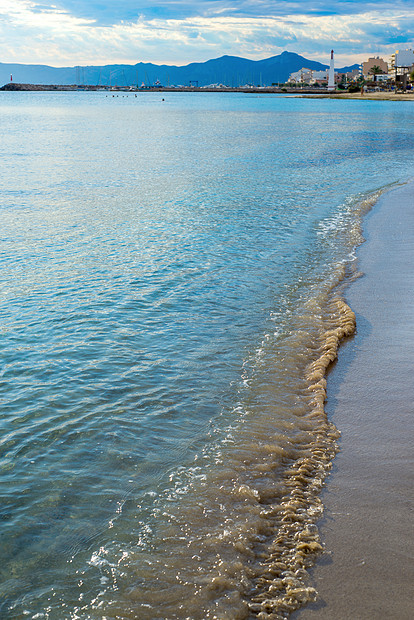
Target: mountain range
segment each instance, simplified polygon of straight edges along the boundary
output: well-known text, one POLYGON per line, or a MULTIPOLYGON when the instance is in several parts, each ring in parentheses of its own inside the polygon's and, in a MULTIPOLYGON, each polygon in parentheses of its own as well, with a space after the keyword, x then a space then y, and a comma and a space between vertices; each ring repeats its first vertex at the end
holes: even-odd
MULTIPOLYGON (((0 85, 13 81, 17 83, 38 84, 53 84, 57 85, 70 84, 88 85, 149 86, 158 82, 165 86, 173 85, 182 86, 194 85, 203 86, 220 83, 230 86, 242 86, 248 84, 269 86, 275 83, 286 82, 290 74, 303 68, 318 70, 328 69, 328 65, 307 59, 295 53, 285 51, 279 55, 257 61, 227 55, 200 63, 191 63, 185 66, 158 65, 140 62, 134 65, 79 66, 58 68, 45 65, 33 65, 0 63, 0 85)), ((341 72, 347 72, 358 67, 358 64, 335 70, 341 72)))

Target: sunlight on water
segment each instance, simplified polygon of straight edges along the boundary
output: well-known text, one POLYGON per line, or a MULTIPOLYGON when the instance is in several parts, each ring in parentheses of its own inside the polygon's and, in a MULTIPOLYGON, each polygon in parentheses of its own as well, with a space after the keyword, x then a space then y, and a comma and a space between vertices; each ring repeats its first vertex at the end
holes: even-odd
POLYGON ((103 93, 2 93, 0 100, 1 159, 0 200, 1 327, 2 345, 0 466, 2 475, 1 618, 213 618, 282 617, 316 595, 307 586, 306 569, 321 547, 315 523, 322 510, 318 493, 336 450, 337 433, 323 413, 325 363, 349 330, 351 312, 338 296, 338 286, 355 275, 354 248, 361 241, 360 220, 383 188, 410 177, 414 148, 407 105, 403 103, 305 100, 228 94, 170 94, 163 103, 156 93, 114 100, 103 93))

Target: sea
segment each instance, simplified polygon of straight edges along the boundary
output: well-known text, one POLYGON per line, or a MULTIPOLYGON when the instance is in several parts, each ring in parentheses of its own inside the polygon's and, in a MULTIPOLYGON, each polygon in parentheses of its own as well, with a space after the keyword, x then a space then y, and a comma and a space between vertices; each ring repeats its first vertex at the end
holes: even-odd
POLYGON ((359 274, 356 249, 363 241, 363 219, 381 194, 414 177, 413 102, 339 100, 252 93, 116 93, 94 92, 0 92, 0 327, 1 331, 0 426, 0 615, 1 619, 98 620, 195 620, 282 619, 318 596, 309 581, 309 569, 325 548, 317 527, 323 511, 320 493, 338 448, 340 433, 325 414, 326 378, 344 339, 353 337, 356 316, 346 302, 346 288, 359 274))

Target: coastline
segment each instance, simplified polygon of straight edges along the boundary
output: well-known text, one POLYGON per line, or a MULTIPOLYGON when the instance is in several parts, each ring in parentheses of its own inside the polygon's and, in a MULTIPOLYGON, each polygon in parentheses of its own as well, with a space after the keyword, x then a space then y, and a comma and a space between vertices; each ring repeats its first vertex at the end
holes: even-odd
POLYGON ((55 85, 9 83, 0 87, 0 92, 81 92, 134 93, 153 93, 157 92, 166 93, 233 93, 278 95, 291 98, 337 99, 393 101, 414 101, 414 92, 390 92, 386 91, 374 92, 365 92, 363 96, 359 93, 337 92, 328 92, 326 88, 291 88, 267 87, 230 87, 226 86, 218 87, 198 87, 188 86, 172 87, 154 86, 142 88, 136 87, 127 87, 111 88, 107 86, 81 86, 73 84, 69 85, 55 85))
POLYGON ((341 432, 340 451, 334 462, 334 468, 322 497, 326 510, 319 529, 327 552, 312 570, 313 585, 319 593, 318 601, 291 615, 296 620, 346 620, 381 620, 386 617, 408 620, 412 613, 413 559, 414 555, 410 474, 414 463, 412 451, 414 389, 412 379, 412 362, 414 358, 414 319, 412 311, 414 295, 414 181, 383 194, 363 222, 366 241, 358 250, 358 267, 364 274, 347 289, 346 300, 355 312, 357 319, 357 334, 340 348, 339 361, 328 376, 328 398, 326 409, 329 417, 341 432))

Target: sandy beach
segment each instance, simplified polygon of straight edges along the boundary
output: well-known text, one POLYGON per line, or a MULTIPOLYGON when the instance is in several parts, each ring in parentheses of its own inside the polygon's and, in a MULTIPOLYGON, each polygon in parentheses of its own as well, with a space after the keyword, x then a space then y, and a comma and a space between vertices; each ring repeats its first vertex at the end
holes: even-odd
POLYGON ((346 99, 358 99, 362 100, 367 99, 372 100, 395 101, 414 101, 414 92, 410 91, 405 93, 399 92, 400 93, 390 92, 366 92, 362 95, 359 93, 335 93, 335 95, 329 95, 333 98, 346 99))
POLYGON ((320 94, 310 95, 312 94, 302 95, 305 97, 338 99, 360 100, 362 101, 366 100, 389 101, 414 101, 414 92, 410 91, 405 93, 399 92, 398 93, 392 92, 365 92, 362 96, 360 92, 354 93, 343 92, 341 93, 337 91, 335 93, 319 95, 320 94))
POLYGON ((384 194, 364 221, 365 243, 358 249, 358 267, 364 274, 346 291, 346 299, 357 315, 357 334, 341 348, 338 362, 329 377, 327 410, 329 416, 341 431, 340 450, 322 498, 326 507, 320 533, 328 551, 313 571, 314 585, 319 593, 318 601, 292 616, 301 620, 378 620, 389 619, 408 620, 412 617, 414 588, 413 497, 412 489, 414 422, 414 384, 413 380, 414 354, 414 186, 412 182, 384 194))

